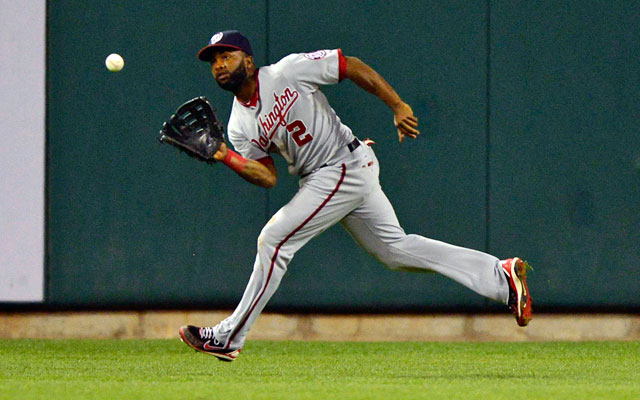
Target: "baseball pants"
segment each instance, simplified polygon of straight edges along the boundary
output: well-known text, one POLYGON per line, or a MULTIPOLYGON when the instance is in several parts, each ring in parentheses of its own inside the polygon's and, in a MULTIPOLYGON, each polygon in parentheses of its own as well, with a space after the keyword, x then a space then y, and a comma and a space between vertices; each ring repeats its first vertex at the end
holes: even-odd
POLYGON ((252 274, 241 300, 234 313, 215 327, 215 337, 229 348, 241 348, 252 325, 277 289, 295 253, 310 240, 338 222, 342 224, 360 246, 390 269, 424 270, 436 272, 448 277, 483 296, 506 304, 508 299, 508 283, 497 258, 488 254, 415 235, 407 235, 400 226, 392 206, 379 184, 379 164, 372 149, 365 145, 361 145, 352 152, 346 147, 342 148, 325 167, 319 169, 301 180, 299 190, 289 203, 282 207, 263 228, 257 242, 257 253, 252 274))

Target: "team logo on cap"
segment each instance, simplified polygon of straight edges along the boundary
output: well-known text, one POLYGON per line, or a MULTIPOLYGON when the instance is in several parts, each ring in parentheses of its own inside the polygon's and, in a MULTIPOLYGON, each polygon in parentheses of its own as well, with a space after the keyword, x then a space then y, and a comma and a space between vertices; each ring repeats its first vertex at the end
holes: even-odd
POLYGON ((327 52, 324 50, 318 50, 318 51, 307 53, 304 55, 305 57, 311 60, 320 60, 326 57, 327 56, 327 52))
POLYGON ((223 38, 223 34, 224 33, 220 32, 212 36, 210 40, 210 44, 214 44, 221 40, 223 38))

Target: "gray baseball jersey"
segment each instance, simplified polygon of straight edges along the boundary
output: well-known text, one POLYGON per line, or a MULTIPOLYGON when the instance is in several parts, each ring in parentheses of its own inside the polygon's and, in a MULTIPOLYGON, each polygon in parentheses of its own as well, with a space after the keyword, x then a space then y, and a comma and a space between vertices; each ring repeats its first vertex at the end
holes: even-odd
POLYGON ((228 126, 228 136, 235 149, 244 157, 255 160, 267 160, 270 152, 280 153, 289 164, 289 172, 294 175, 302 175, 317 169, 333 156, 338 149, 353 141, 354 137, 350 129, 342 123, 319 88, 322 85, 334 84, 340 81, 344 73, 344 59, 340 50, 320 50, 312 53, 302 54, 293 54, 272 65, 260 68, 258 72, 256 96, 246 105, 235 98, 228 126))

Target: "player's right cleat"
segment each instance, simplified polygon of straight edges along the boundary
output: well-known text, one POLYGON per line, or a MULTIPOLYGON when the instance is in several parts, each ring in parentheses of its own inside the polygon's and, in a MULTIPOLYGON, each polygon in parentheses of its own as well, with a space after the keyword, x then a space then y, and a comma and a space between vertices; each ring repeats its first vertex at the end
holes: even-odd
POLYGON ((179 334, 182 341, 189 346, 197 351, 212 355, 223 361, 234 361, 241 351, 241 349, 229 349, 224 347, 214 336, 214 327, 200 327, 187 325, 181 327, 179 330, 179 334))
POLYGON ((532 268, 527 262, 517 258, 511 258, 502 262, 502 266, 509 283, 509 296, 508 305, 514 315, 519 326, 523 327, 529 324, 532 317, 532 301, 526 281, 527 270, 532 268))

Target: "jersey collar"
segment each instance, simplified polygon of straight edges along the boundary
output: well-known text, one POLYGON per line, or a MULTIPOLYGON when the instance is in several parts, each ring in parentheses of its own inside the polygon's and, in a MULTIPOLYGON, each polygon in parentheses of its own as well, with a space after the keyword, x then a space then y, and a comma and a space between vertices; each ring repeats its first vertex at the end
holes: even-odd
POLYGON ((260 99, 259 92, 259 81, 258 77, 259 73, 259 69, 255 70, 256 76, 256 89, 253 96, 252 97, 249 101, 248 103, 243 102, 236 98, 240 104, 246 107, 255 107, 260 99))

